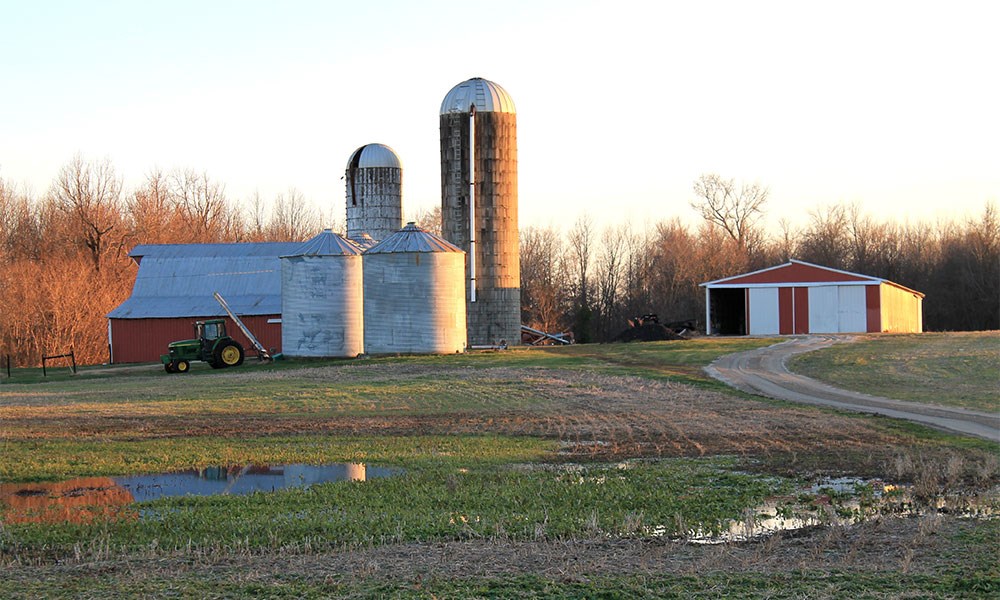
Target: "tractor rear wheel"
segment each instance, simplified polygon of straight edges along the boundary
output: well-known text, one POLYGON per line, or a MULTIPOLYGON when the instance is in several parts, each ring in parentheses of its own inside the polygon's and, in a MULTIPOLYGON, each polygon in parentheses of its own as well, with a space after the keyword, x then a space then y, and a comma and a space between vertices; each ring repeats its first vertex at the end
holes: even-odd
POLYGON ((241 345, 234 341, 227 341, 218 348, 215 354, 215 362, 227 367, 232 367, 242 365, 244 358, 244 351, 241 345))
POLYGON ((179 373, 185 373, 189 371, 190 365, 188 361, 182 359, 175 362, 174 369, 179 373))

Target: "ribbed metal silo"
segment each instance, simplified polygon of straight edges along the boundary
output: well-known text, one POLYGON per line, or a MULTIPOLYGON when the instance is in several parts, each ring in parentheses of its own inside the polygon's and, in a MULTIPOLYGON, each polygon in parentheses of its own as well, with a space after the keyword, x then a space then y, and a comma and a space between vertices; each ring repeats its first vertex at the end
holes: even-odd
POLYGON ((327 229, 305 243, 290 255, 281 257, 282 335, 282 351, 288 356, 311 357, 353 357, 364 352, 362 250, 354 243, 327 229))
POLYGON ((376 240, 383 240, 402 227, 402 171, 400 159, 393 149, 383 144, 368 144, 357 149, 349 158, 345 173, 347 237, 353 240, 359 240, 362 233, 367 233, 376 240))
POLYGON ((452 353, 464 351, 466 345, 466 314, 464 277, 465 255, 459 248, 409 222, 405 227, 366 251, 364 255, 364 319, 365 351, 369 354, 402 353, 452 353))
POLYGON ((442 198, 442 236, 467 252, 466 281, 469 346, 501 343, 516 344, 520 342, 520 280, 518 232, 516 114, 514 104, 508 93, 496 83, 480 78, 473 78, 457 85, 444 97, 440 112, 440 131, 442 198))

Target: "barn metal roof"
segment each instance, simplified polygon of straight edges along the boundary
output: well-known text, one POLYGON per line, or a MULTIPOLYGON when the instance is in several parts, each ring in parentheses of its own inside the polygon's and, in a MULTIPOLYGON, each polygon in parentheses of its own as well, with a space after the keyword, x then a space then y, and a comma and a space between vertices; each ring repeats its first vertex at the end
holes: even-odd
POLYGON ((291 254, 285 255, 281 258, 288 258, 306 256, 329 256, 360 255, 363 249, 358 244, 335 233, 330 228, 325 230, 300 246, 291 254))
POLYGON ((353 152, 348 161, 346 169, 349 170, 353 168, 373 168, 384 167, 401 169, 401 162, 399 157, 393 149, 386 145, 377 143, 373 143, 362 146, 353 152))
POLYGON ((293 253, 302 246, 302 242, 264 242, 260 243, 152 245, 137 245, 129 255, 140 265, 131 297, 108 314, 109 318, 126 319, 224 316, 225 312, 213 297, 213 292, 219 292, 237 315, 268 315, 281 313, 281 270, 279 257, 293 253))
POLYGON ((405 227, 365 251, 364 254, 376 254, 414 252, 418 253, 439 252, 464 252, 460 248, 441 238, 420 228, 413 222, 409 222, 405 227))
POLYGON ((512 99, 506 90, 496 83, 479 77, 475 77, 459 84, 452 88, 445 97, 441 106, 440 114, 458 113, 468 113, 471 105, 475 105, 477 112, 517 113, 512 99))

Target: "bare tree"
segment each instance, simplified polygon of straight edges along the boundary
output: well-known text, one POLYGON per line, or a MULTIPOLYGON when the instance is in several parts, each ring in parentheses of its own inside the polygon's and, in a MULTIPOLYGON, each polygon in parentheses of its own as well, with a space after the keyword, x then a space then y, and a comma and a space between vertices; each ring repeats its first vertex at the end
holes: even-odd
POLYGON ((430 210, 423 210, 418 213, 416 219, 416 224, 424 230, 439 236, 442 234, 442 217, 440 204, 436 204, 430 210))
POLYGON ((42 236, 39 226, 39 221, 31 197, 27 194, 16 191, 14 187, 0 178, 0 258, 10 261, 19 258, 39 258, 41 251, 42 236))
POLYGON ((137 243, 166 243, 175 241, 179 225, 175 223, 177 219, 172 197, 166 176, 157 168, 148 173, 142 185, 133 191, 126 203, 127 216, 131 226, 131 238, 137 243))
POLYGON ((561 331, 566 328, 565 313, 565 272, 563 260, 563 246, 561 233, 553 228, 528 227, 522 230, 520 237, 520 263, 521 285, 522 319, 524 323, 547 332, 561 331))
POLYGON ((102 257, 108 246, 108 237, 121 222, 121 194, 122 184, 108 158, 98 162, 86 162, 79 153, 61 169, 53 186, 52 195, 56 207, 70 218, 79 237, 88 250, 95 270, 100 271, 102 257))
POLYGON ((224 186, 211 180, 206 172, 198 173, 192 169, 177 169, 170 173, 169 182, 171 197, 186 223, 189 241, 220 241, 226 238, 231 228, 229 210, 224 191, 224 186))
POLYGON ((593 311, 591 303, 590 282, 590 275, 589 271, 592 259, 594 230, 592 219, 586 214, 577 219, 568 236, 568 250, 572 272, 575 302, 574 313, 574 332, 577 340, 581 342, 587 342, 591 340, 591 335, 593 311))
POLYGON ((835 205, 824 208, 820 208, 810 212, 810 225, 803 234, 798 247, 798 254, 803 260, 829 267, 841 269, 848 268, 851 241, 850 236, 849 218, 846 209, 841 205, 835 205))
POLYGON ((737 185, 734 179, 725 179, 716 174, 704 174, 694 183, 694 191, 697 199, 691 202, 691 206, 698 211, 704 220, 720 227, 743 249, 751 253, 755 251, 762 240, 762 233, 755 227, 763 214, 763 208, 769 194, 769 189, 757 183, 737 185))
POLYGON ((267 219, 264 200, 258 191, 255 190, 248 203, 249 213, 249 219, 247 235, 251 241, 262 241, 266 239, 267 235, 267 219))
POLYGON ((623 318, 620 305, 624 276, 628 231, 626 226, 604 228, 601 238, 601 247, 597 259, 596 285, 598 294, 598 305, 601 323, 599 328, 603 339, 608 340, 620 329, 623 318))
POLYGON ((292 187, 288 191, 287 196, 279 194, 275 199, 267 229, 269 239, 276 241, 296 241, 303 240, 317 232, 320 221, 314 210, 310 208, 301 192, 292 187))

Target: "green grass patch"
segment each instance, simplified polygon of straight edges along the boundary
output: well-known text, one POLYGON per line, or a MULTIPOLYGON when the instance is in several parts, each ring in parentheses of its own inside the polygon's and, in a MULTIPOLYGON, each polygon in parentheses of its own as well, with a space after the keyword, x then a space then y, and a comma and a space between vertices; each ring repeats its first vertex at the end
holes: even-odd
MULTIPOLYGON (((96 553, 114 549, 115 554, 146 551, 254 553, 289 548, 318 550, 390 543, 466 539, 536 540, 580 537, 678 535, 691 529, 718 530, 726 519, 736 519, 770 495, 791 490, 791 482, 735 472, 730 458, 635 461, 620 464, 552 465, 541 463, 498 463, 500 449, 485 460, 465 455, 440 456, 432 452, 406 461, 403 475, 369 481, 322 484, 309 488, 236 496, 166 498, 133 506, 142 518, 115 519, 88 524, 8 524, 0 541, 0 558, 56 558, 74 552, 96 553)), ((508 462, 516 451, 501 458, 508 462)))
POLYGON ((1000 410, 1000 332, 976 332, 972 333, 931 333, 908 335, 888 335, 867 337, 852 343, 839 344, 795 357, 790 364, 792 370, 839 387, 875 395, 930 404, 954 406, 989 412, 1000 410))
POLYGON ((0 461, 0 480, 7 482, 57 481, 73 477, 146 474, 222 465, 306 463, 310 464, 349 463, 388 463, 405 467, 415 462, 435 461, 444 464, 472 461, 481 464, 490 464, 543 460, 557 450, 557 442, 535 438, 517 438, 497 436, 418 436, 404 437, 382 436, 348 437, 302 435, 298 436, 252 437, 239 439, 211 437, 154 439, 141 441, 119 440, 79 440, 7 441, 0 445, 3 451, 0 461))
POLYGON ((85 593, 90 597, 292 598, 329 598, 430 599, 441 598, 498 599, 548 599, 587 598, 617 600, 677 598, 749 598, 786 599, 847 597, 861 599, 965 597, 990 598, 1000 592, 999 579, 989 574, 909 574, 898 572, 862 572, 852 571, 798 571, 774 573, 709 571, 695 576, 668 574, 585 577, 546 577, 538 575, 511 575, 500 578, 424 577, 406 580, 360 579, 354 574, 334 574, 323 579, 298 576, 279 576, 265 580, 246 575, 222 578, 208 574, 145 578, 97 576, 76 577, 57 583, 41 581, 0 583, 0 593, 6 598, 76 598, 85 593))

